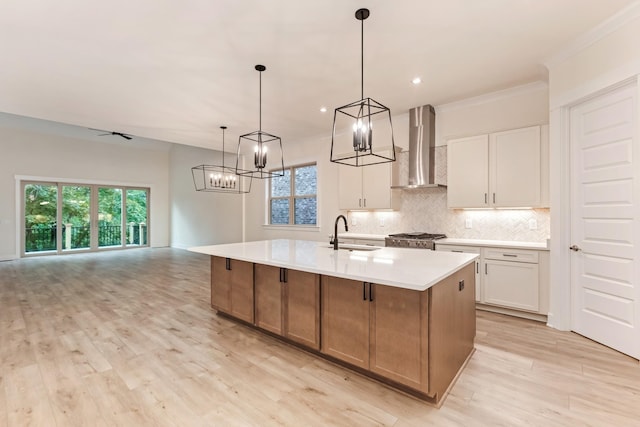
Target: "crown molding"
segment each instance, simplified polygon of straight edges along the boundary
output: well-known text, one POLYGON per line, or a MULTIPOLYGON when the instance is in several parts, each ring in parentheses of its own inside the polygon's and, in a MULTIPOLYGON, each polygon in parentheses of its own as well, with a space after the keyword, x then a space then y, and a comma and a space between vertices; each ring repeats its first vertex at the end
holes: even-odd
POLYGON ((575 39, 558 52, 546 59, 543 63, 549 70, 560 64, 619 29, 636 18, 640 17, 640 1, 635 1, 617 13, 590 30, 575 39))
POLYGON ((530 83, 526 84, 484 94, 477 96, 437 106, 434 106, 436 113, 443 112, 485 104, 499 100, 537 91, 548 91, 548 82, 540 81, 530 83))

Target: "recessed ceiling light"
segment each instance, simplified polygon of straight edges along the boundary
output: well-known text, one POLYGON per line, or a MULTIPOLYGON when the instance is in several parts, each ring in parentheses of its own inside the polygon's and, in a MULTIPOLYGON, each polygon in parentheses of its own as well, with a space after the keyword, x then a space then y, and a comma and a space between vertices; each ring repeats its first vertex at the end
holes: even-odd
POLYGON ((320 112, 325 113, 327 110, 327 108, 325 107, 321 107, 320 110, 320 112))
POLYGON ((414 77, 416 78, 412 79, 412 83, 415 85, 416 85, 420 84, 422 80, 421 79, 420 77, 414 77))

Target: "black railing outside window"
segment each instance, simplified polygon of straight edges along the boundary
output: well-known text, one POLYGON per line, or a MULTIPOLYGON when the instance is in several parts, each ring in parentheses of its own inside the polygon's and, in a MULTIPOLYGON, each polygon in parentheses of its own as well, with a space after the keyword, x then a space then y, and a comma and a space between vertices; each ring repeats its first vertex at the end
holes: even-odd
MULTIPOLYGON (((30 252, 53 251, 57 250, 56 240, 57 234, 57 226, 37 226, 25 229, 25 252, 30 252)), ((90 248, 90 226, 74 226, 68 227, 63 225, 62 235, 63 249, 67 249, 90 248), (70 243, 67 239, 67 233, 70 233, 70 243)), ((100 247, 111 246, 118 246, 122 245, 122 227, 119 225, 100 225, 98 228, 98 244, 100 247)), ((146 224, 129 224, 126 229, 126 243, 129 245, 143 245, 147 244, 147 228, 146 224)))

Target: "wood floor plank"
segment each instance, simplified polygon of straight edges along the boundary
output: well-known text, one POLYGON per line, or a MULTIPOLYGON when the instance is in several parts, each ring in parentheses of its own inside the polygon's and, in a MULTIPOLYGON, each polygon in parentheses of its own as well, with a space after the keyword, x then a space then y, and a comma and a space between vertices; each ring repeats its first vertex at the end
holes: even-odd
POLYGON ((476 351, 440 409, 214 313, 210 306, 209 257, 181 250, 165 248, 22 259, 0 263, 0 426, 44 425, 49 426, 303 426, 391 426, 395 427, 517 425, 544 426, 637 426, 640 419, 640 364, 635 360, 575 334, 553 330, 537 322, 481 311, 477 313, 476 351))

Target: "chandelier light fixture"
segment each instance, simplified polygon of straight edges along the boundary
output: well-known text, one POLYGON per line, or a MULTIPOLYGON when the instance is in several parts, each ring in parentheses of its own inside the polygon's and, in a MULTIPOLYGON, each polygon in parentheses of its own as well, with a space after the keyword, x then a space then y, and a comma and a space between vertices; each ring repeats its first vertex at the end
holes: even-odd
POLYGON ((252 177, 245 178, 236 174, 236 168, 229 166, 225 166, 225 134, 226 126, 221 126, 222 132, 222 160, 221 165, 201 165, 192 167, 192 175, 196 191, 215 192, 237 194, 249 193, 251 188, 252 177), (248 179, 248 186, 245 185, 248 179))
POLYGON ((369 16, 371 12, 363 7, 355 12, 355 18, 361 22, 361 99, 335 109, 333 126, 331 150, 331 162, 358 167, 395 161, 396 160, 390 109, 371 98, 364 98, 364 22, 369 16))
POLYGON ((263 179, 274 177, 284 176, 284 164, 281 137, 270 134, 262 131, 261 110, 261 95, 262 91, 261 80, 262 72, 266 70, 265 65, 256 65, 255 68, 259 73, 259 130, 239 136, 236 167, 236 174, 240 176, 250 176, 254 178, 263 179), (246 170, 239 169, 239 160, 242 153, 253 153, 253 167, 246 170))

